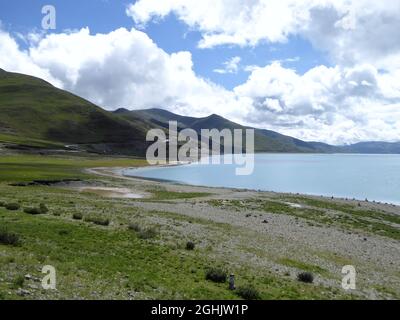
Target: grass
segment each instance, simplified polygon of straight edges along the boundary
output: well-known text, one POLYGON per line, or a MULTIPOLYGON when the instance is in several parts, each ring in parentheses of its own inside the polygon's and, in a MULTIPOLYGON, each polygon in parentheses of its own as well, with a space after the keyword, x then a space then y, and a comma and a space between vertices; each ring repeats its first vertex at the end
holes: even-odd
POLYGON ((137 223, 130 223, 128 227, 129 230, 133 231, 137 234, 138 238, 145 240, 155 238, 158 234, 158 232, 156 228, 154 227, 142 227, 137 223))
POLYGON ((12 286, 15 289, 22 288, 24 286, 25 280, 24 276, 22 275, 18 275, 13 279, 12 286))
POLYGON ((23 211, 28 214, 35 215, 44 214, 48 213, 49 209, 47 207, 44 203, 42 203, 38 206, 40 207, 25 207, 23 211))
MULTIPOLYGON (((221 235, 232 231, 232 226, 226 223, 215 223, 206 219, 136 208, 130 205, 130 200, 117 201, 76 192, 43 186, 12 187, 8 183, 20 180, 21 176, 18 167, 28 168, 22 181, 36 180, 38 175, 47 180, 50 170, 58 177, 81 175, 91 179, 91 176, 81 172, 85 167, 120 166, 144 163, 144 161, 126 158, 110 159, 105 158, 75 157, 6 156, 0 158, 0 170, 12 172, 0 184, 1 201, 5 203, 19 202, 24 208, 36 203, 45 203, 51 210, 49 215, 29 215, 19 211, 11 212, 0 206, 0 223, 8 233, 17 235, 21 240, 18 246, 0 244, 0 278, 5 280, 0 283, 0 297, 19 298, 14 289, 8 294, 14 278, 21 274, 31 274, 39 278, 42 265, 53 265, 57 271, 57 292, 36 290, 27 298, 58 299, 216 299, 237 299, 237 293, 228 290, 226 283, 207 281, 204 272, 211 266, 220 266, 237 275, 238 283, 256 283, 260 299, 323 299, 352 297, 331 287, 316 285, 311 286, 269 271, 251 263, 229 259, 217 250, 219 239, 208 239, 208 233, 201 239, 181 234, 179 229, 173 229, 167 224, 157 225, 160 220, 173 219, 183 225, 190 219, 190 226, 216 232, 221 235), (157 223, 154 241, 143 241, 138 233, 157 223), (113 220, 107 228, 94 224, 90 217, 113 220), (181 239, 190 239, 196 242, 196 251, 186 250, 181 239), (92 223, 84 223, 70 218, 83 212, 92 223), (13 167, 14 160, 18 163, 13 167)), ((204 193, 169 193, 165 191, 158 194, 164 200, 202 197, 209 195, 204 193)))
POLYGON ((380 212, 372 210, 361 209, 348 204, 340 204, 323 200, 317 200, 312 198, 300 197, 286 196, 277 199, 279 200, 264 199, 228 200, 210 200, 208 203, 214 206, 232 208, 238 211, 250 208, 263 211, 267 213, 288 215, 305 220, 311 225, 319 224, 338 227, 347 230, 351 230, 355 232, 360 230, 398 240, 400 240, 400 229, 392 224, 400 224, 400 216, 393 214, 380 212), (289 201, 303 206, 300 208, 295 207, 287 203, 289 201))
MULTIPOLYGON (((42 187, 29 187, 23 188, 11 187, 0 183, 0 191, 6 200, 17 197, 14 190, 19 190, 18 199, 23 203, 32 203, 32 199, 39 201, 45 200, 58 216, 50 215, 31 216, 18 211, 13 213, 0 207, 0 220, 9 232, 22 236, 24 240, 19 247, 5 246, 0 247, 0 278, 6 278, 10 275, 18 276, 17 271, 41 277, 37 270, 44 265, 53 265, 57 269, 58 298, 70 299, 79 297, 89 299, 103 298, 126 299, 134 292, 136 298, 167 299, 236 299, 237 295, 227 289, 227 285, 206 280, 201 270, 205 270, 211 265, 220 265, 229 266, 223 257, 215 256, 213 252, 200 248, 194 251, 180 250, 163 243, 162 239, 166 236, 165 230, 159 230, 156 241, 143 241, 136 233, 128 229, 129 221, 135 213, 135 209, 126 207, 122 203, 107 199, 102 200, 88 196, 54 188, 42 187), (79 223, 71 218, 72 214, 84 210, 87 216, 95 215, 104 208, 113 213, 113 224, 106 229, 93 224, 79 223), (97 292, 98 296, 91 293, 97 292)), ((262 299, 298 299, 335 297, 337 293, 325 287, 313 286, 312 290, 291 279, 283 279, 262 270, 233 265, 228 269, 246 281, 258 278, 257 288, 262 299)), ((37 291, 31 297, 40 298, 55 298, 54 293, 37 291)), ((8 292, 7 283, 0 283, 0 293, 8 292)), ((219 224, 207 222, 206 227, 220 228, 219 224)), ((136 223, 142 230, 142 218, 138 217, 136 223)), ((19 298, 14 291, 7 298, 19 298)), ((149 217, 156 217, 156 213, 152 213, 149 217)), ((192 222, 197 224, 197 220, 190 218, 192 222)), ((160 217, 165 216, 157 212, 160 217)))
POLYGON ((110 223, 110 219, 108 218, 97 216, 85 216, 84 221, 92 223, 97 225, 104 226, 108 226, 110 223))
POLYGON ((54 149, 63 149, 66 147, 61 143, 53 142, 45 140, 39 139, 34 139, 27 137, 23 137, 14 135, 6 134, 0 134, 0 143, 9 143, 16 144, 21 146, 34 147, 32 148, 54 149))
POLYGON ((126 158, 112 158, 73 156, 64 157, 56 156, 24 155, 7 155, 0 157, 0 182, 24 182, 36 180, 82 179, 91 179, 92 176, 83 172, 84 169, 98 167, 134 167, 148 165, 144 159, 126 158))
POLYGON ((211 193, 197 192, 175 192, 164 190, 157 189, 147 190, 153 194, 152 200, 169 200, 188 199, 206 197, 212 195, 211 193))
POLYGON ((96 149, 96 145, 100 145, 99 152, 109 148, 117 152, 143 153, 146 129, 147 129, 143 122, 136 122, 134 126, 129 122, 114 114, 98 107, 84 99, 70 93, 54 87, 40 79, 21 74, 9 73, 0 71, 0 107, 2 130, 0 141, 34 147, 63 149, 59 142, 67 144, 93 145, 88 149, 96 149), (107 144, 108 148, 101 147, 107 144))
POLYGON ((278 262, 283 265, 305 271, 310 272, 317 273, 323 275, 327 275, 328 271, 316 265, 313 265, 287 258, 283 258, 278 260, 278 262))

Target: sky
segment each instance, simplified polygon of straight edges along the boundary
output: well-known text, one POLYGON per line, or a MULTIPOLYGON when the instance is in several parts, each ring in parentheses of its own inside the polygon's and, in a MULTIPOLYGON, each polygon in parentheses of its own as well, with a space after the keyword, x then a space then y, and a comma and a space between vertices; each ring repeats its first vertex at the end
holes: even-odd
POLYGON ((205 116, 215 113, 242 124, 273 130, 305 140, 342 144, 376 140, 385 141, 400 141, 400 31, 400 0, 161 0, 87 0, 83 1, 37 0, 1 0, 0 5, 0 68, 43 78, 56 86, 81 96, 108 110, 113 110, 123 107, 128 109, 161 108, 184 115, 205 116), (41 20, 48 21, 48 11, 42 13, 42 7, 52 5, 55 10, 55 29, 45 29, 41 20))

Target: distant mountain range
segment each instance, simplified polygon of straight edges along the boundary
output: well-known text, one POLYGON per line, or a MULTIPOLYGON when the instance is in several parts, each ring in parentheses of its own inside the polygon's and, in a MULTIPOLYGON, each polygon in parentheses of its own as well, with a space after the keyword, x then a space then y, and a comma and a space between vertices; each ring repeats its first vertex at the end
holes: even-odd
MULTIPOLYGON (((175 114, 162 109, 133 110, 119 109, 114 112, 107 111, 73 94, 56 88, 43 80, 22 74, 10 73, 0 69, 0 142, 9 147, 24 148, 49 148, 76 149, 105 154, 118 154, 143 156, 149 144, 145 139, 147 131, 152 128, 159 128, 167 130, 169 121, 177 121, 179 129, 191 128, 200 133, 200 129, 244 129, 249 128, 233 122, 215 114, 202 118, 188 117, 175 114)), ((400 153, 400 143, 372 142, 364 142, 346 146, 334 146, 318 142, 307 142, 264 129, 255 129, 255 152, 329 153, 381 153, 385 154, 400 153)))
MULTIPOLYGON (((363 142, 355 144, 343 146, 335 146, 319 142, 307 142, 288 136, 283 135, 273 131, 262 129, 255 129, 255 152, 268 152, 321 153, 353 153, 384 154, 400 154, 400 142, 395 143, 379 142, 363 142)), ((210 129, 214 128, 221 130, 225 128, 232 129, 244 129, 249 128, 233 122, 215 114, 202 118, 188 117, 175 114, 162 109, 130 110, 122 108, 114 112, 116 114, 128 120, 133 120, 137 121, 141 119, 160 127, 167 129, 169 125, 168 121, 178 121, 178 129, 190 128, 194 129, 200 134, 200 129, 210 129)))

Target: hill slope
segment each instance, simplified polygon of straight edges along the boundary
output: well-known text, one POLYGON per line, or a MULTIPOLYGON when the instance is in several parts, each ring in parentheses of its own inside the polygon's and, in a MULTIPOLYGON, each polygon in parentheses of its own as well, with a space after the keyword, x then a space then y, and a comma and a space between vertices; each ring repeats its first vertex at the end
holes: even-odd
MULTIPOLYGON (((177 121, 179 129, 192 128, 200 134, 201 129, 244 129, 249 128, 228 120, 215 114, 204 118, 187 117, 175 114, 162 109, 154 109, 130 111, 126 109, 120 109, 114 112, 108 112, 88 101, 70 93, 55 87, 43 80, 22 74, 12 73, 0 69, 0 142, 21 146, 26 145, 30 147, 76 149, 99 153, 133 155, 143 156, 149 144, 145 141, 147 131, 152 128, 161 128, 167 131, 169 120, 177 121)), ((347 146, 333 146, 318 142, 307 142, 277 133, 269 130, 255 129, 255 152, 332 153, 400 153, 400 143, 370 142, 365 142, 347 146)))
MULTIPOLYGON (((216 129, 221 130, 226 128, 229 129, 241 129, 252 128, 243 126, 228 120, 220 116, 214 114, 210 116, 202 118, 199 118, 180 116, 162 109, 152 109, 131 111, 124 109, 116 110, 116 113, 127 120, 134 119, 142 119, 151 122, 155 125, 160 126, 164 128, 168 128, 168 121, 177 121, 179 129, 190 128, 196 131, 200 136, 201 129, 216 129)), ((320 152, 319 148, 309 143, 268 130, 255 129, 255 152, 262 152, 320 152)))
POLYGON ((0 133, 4 142, 8 136, 11 141, 17 137, 27 137, 40 140, 59 142, 66 144, 77 144, 86 149, 107 153, 143 154, 146 128, 146 123, 142 121, 135 126, 130 122, 102 109, 83 99, 68 92, 59 89, 40 79, 25 75, 7 72, 0 70, 0 77, 0 133))

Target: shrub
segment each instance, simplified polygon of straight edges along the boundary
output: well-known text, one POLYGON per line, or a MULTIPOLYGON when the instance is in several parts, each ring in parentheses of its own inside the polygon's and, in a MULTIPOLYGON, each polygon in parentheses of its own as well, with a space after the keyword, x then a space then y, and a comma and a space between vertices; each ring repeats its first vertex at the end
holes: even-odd
POLYGON ((218 268, 209 268, 206 273, 206 280, 209 280, 218 283, 222 283, 226 282, 227 278, 227 273, 225 270, 218 268))
POLYGON ((20 244, 20 240, 18 235, 13 233, 11 233, 6 230, 2 229, 1 231, 0 229, 0 243, 6 245, 11 245, 16 246, 20 244))
POLYGON ((133 231, 137 232, 141 231, 141 228, 139 224, 137 223, 130 223, 128 227, 128 229, 133 231))
POLYGON ((130 223, 128 227, 128 229, 134 231, 140 239, 149 239, 154 238, 156 237, 158 233, 156 229, 152 227, 148 228, 143 228, 137 223, 130 223))
POLYGON ((42 214, 44 214, 48 213, 49 209, 47 207, 44 203, 41 203, 39 206, 39 208, 42 214))
POLYGON ((83 214, 81 213, 74 213, 72 216, 73 219, 76 220, 82 220, 83 218, 83 214))
POLYGON ((191 241, 188 241, 186 245, 186 250, 194 250, 195 248, 195 243, 191 241))
POLYGON ((299 281, 306 283, 313 283, 314 279, 314 277, 312 273, 308 272, 302 272, 297 275, 298 282, 299 281))
POLYGON ((22 288, 25 282, 25 280, 24 276, 20 275, 16 276, 13 280, 12 284, 14 288, 22 288))
POLYGON ((58 233, 61 237, 62 236, 68 235, 71 233, 67 230, 59 230, 58 233))
POLYGON ((157 236, 157 232, 155 228, 147 228, 145 229, 141 229, 141 230, 137 232, 139 238, 142 239, 148 239, 155 238, 157 236))
POLYGON ((21 206, 19 205, 21 204, 15 203, 8 203, 10 204, 6 204, 5 208, 8 210, 13 211, 19 210, 21 206))
POLYGON ((258 300, 260 299, 260 295, 257 289, 250 285, 248 286, 239 287, 236 291, 236 294, 240 297, 246 300, 258 300))
POLYGON ((85 218, 85 221, 90 222, 94 224, 104 226, 108 226, 110 224, 110 220, 107 218, 92 216, 91 218, 90 216, 85 218))
POLYGON ((34 215, 38 215, 42 213, 40 209, 39 208, 27 207, 25 209, 24 207, 24 212, 28 214, 34 215))

